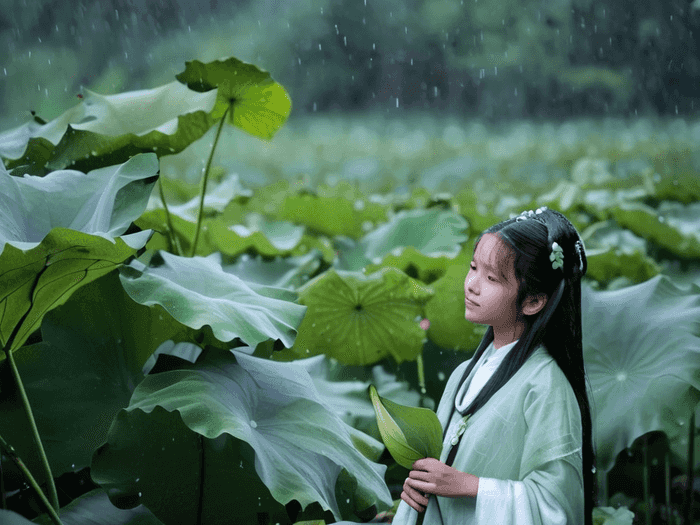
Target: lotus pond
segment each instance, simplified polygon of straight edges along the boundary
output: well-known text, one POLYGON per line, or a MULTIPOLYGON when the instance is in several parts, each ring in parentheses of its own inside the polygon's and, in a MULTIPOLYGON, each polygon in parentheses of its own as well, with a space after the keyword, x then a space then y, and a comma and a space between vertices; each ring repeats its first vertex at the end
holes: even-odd
POLYGON ((384 450, 367 387, 372 383, 382 397, 409 406, 433 408, 453 367, 473 353, 484 331, 464 319, 462 285, 476 235, 485 228, 520 211, 545 205, 564 212, 583 234, 589 261, 583 296, 584 352, 592 393, 600 491, 596 523, 619 524, 634 523, 680 523, 700 517, 692 503, 698 460, 695 419, 700 387, 700 122, 655 119, 517 122, 499 126, 414 112, 399 118, 362 114, 290 118, 291 101, 284 88, 258 67, 232 58, 208 63, 191 61, 171 83, 146 90, 106 96, 91 93, 53 121, 33 120, 0 135, 0 344, 1 522, 6 523, 239 523, 280 524, 366 522, 393 507, 407 472, 384 450))

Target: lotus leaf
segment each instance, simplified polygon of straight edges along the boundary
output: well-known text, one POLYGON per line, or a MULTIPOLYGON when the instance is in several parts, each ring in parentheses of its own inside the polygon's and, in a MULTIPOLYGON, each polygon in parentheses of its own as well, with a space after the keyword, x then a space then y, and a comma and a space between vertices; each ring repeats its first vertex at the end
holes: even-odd
MULTIPOLYGON (((277 363, 239 353, 204 352, 196 364, 184 364, 182 369, 150 375, 136 388, 128 408, 117 415, 106 444, 95 453, 92 466, 92 477, 105 488, 116 505, 130 508, 142 503, 164 522, 195 522, 198 511, 204 523, 229 523, 231 507, 255 514, 264 491, 282 505, 296 499, 303 508, 316 501, 338 519, 342 518, 334 488, 343 468, 356 479, 363 499, 370 493, 376 505, 390 506, 391 498, 383 479, 384 466, 370 462, 354 448, 349 429, 322 400, 304 368, 290 363, 277 363), (138 462, 130 461, 135 455, 143 458, 138 462)), ((275 508, 274 502, 262 501, 265 509, 275 508)))
POLYGON ((463 217, 452 211, 446 211, 436 208, 427 210, 419 209, 399 212, 388 222, 378 227, 355 244, 339 263, 338 269, 356 271, 370 263, 381 264, 384 257, 390 254, 400 256, 404 247, 411 246, 426 256, 455 258, 458 254, 462 243, 468 239, 464 233, 469 224, 463 217))
MULTIPOLYGON (((148 509, 142 506, 127 510, 116 508, 110 501, 104 490, 100 489, 95 489, 75 499, 60 509, 60 518, 63 525, 164 525, 148 509)), ((31 522, 27 520, 26 524, 54 525, 52 520, 44 515, 31 522)), ((4 522, 0 513, 0 522, 6 525, 12 525, 12 522, 4 522)))
POLYGON ((306 308, 292 302, 296 297, 295 293, 287 290, 248 283, 231 274, 226 273, 216 259, 199 257, 187 258, 160 251, 159 255, 163 264, 157 267, 147 267, 137 259, 121 269, 120 277, 123 286, 132 299, 141 304, 148 305, 159 304, 173 317, 183 324, 196 329, 209 324, 218 340, 225 342, 238 338, 252 347, 268 339, 280 339, 287 348, 292 346, 297 327, 303 318, 306 308))
POLYGON ((387 372, 379 365, 372 366, 371 375, 362 374, 363 379, 348 380, 348 368, 336 361, 332 365, 328 356, 321 355, 295 361, 295 363, 305 367, 309 373, 317 390, 322 397, 346 423, 380 440, 380 436, 376 423, 375 412, 371 403, 367 396, 367 390, 370 384, 376 385, 377 391, 383 397, 400 404, 414 407, 419 405, 420 397, 419 393, 411 389, 406 381, 398 381, 395 375, 387 372))
MULTIPOLYGON (((126 406, 135 387, 143 378, 142 367, 161 341, 170 339, 181 340, 188 337, 190 331, 169 317, 159 308, 149 308, 133 302, 122 288, 116 271, 112 272, 77 290, 66 303, 46 314, 41 326, 42 342, 20 348, 14 354, 45 448, 54 476, 89 466, 92 453, 106 438, 111 420, 120 409, 126 406)), ((31 471, 39 475, 43 473, 32 441, 25 438, 31 433, 21 401, 10 389, 7 396, 0 398, 0 411, 3 415, 3 437, 12 443, 31 471)))
MULTIPOLYGON (((227 177, 218 183, 214 188, 208 189, 205 197, 203 210, 206 215, 212 215, 218 212, 222 212, 230 202, 239 197, 248 198, 252 195, 252 191, 248 189, 243 188, 239 181, 238 176, 234 174, 227 177)), ((170 213, 191 222, 196 223, 198 209, 200 197, 196 195, 186 202, 181 204, 168 204, 168 209, 170 213)), ((147 210, 162 209, 162 202, 160 196, 152 195, 148 205, 147 210)))
POLYGON ((299 289, 299 302, 309 307, 292 350, 301 358, 324 353, 346 364, 372 364, 389 355, 398 362, 414 359, 421 350, 425 335, 415 319, 422 314, 423 306, 432 294, 432 290, 394 268, 386 268, 369 276, 356 272, 343 272, 328 270, 299 289))
POLYGON ((587 276, 601 283, 608 283, 614 279, 622 276, 628 279, 633 283, 637 283, 645 281, 660 273, 661 269, 654 259, 646 255, 647 249, 647 242, 628 230, 619 228, 612 220, 596 223, 585 229, 581 235, 586 245, 586 253, 588 261, 587 276))
MULTIPOLYGON (((94 170, 86 174, 72 170, 55 171, 45 177, 25 176, 21 178, 10 176, 5 170, 0 170, 0 252, 7 242, 23 250, 35 248, 53 228, 60 227, 100 236, 111 241, 125 232, 131 223, 143 213, 158 175, 158 161, 154 154, 135 156, 122 164, 94 170)), ((122 237, 124 241, 136 248, 142 247, 148 234, 141 233, 122 237)))
POLYGON ((272 261, 265 261, 259 256, 253 258, 244 253, 235 264, 223 266, 224 271, 237 276, 245 281, 287 289, 295 289, 301 286, 319 269, 321 254, 318 250, 312 250, 305 255, 294 257, 277 258, 272 261))
POLYGON ((691 291, 681 291, 667 277, 660 275, 644 283, 613 291, 596 292, 586 286, 583 290, 582 307, 584 358, 592 390, 594 429, 597 436, 597 456, 599 469, 606 471, 611 468, 618 453, 631 445, 637 437, 655 430, 663 430, 671 439, 679 433, 678 421, 687 419, 700 398, 700 288, 694 285, 691 291))
POLYGON ((367 202, 359 196, 346 195, 341 191, 332 192, 320 189, 318 194, 303 192, 293 194, 284 197, 277 212, 278 218, 305 225, 317 232, 331 236, 338 235, 358 239, 366 233, 367 227, 386 220, 386 212, 383 206, 371 202, 367 202))
POLYGON ((291 110, 291 100, 282 86, 273 80, 268 72, 260 69, 253 65, 232 57, 225 60, 203 63, 197 60, 186 62, 186 70, 177 75, 177 79, 194 91, 205 92, 217 89, 216 102, 211 113, 212 117, 217 120, 223 117, 229 107, 233 105, 233 111, 228 111, 227 122, 253 135, 270 140, 288 118, 291 110))
POLYGON ((700 204, 696 203, 686 206, 681 204, 663 203, 657 210, 641 203, 621 203, 618 207, 612 208, 611 212, 618 224, 647 239, 651 240, 675 254, 684 258, 700 258, 700 227, 698 220, 700 204))
POLYGON ((370 384, 369 392, 376 415, 376 419, 382 439, 395 461, 405 468, 411 469, 414 462, 420 459, 428 457, 439 458, 442 451, 442 427, 435 413, 427 408, 409 407, 397 404, 379 396, 375 387, 370 384))
POLYGON ((209 115, 216 99, 215 93, 196 93, 175 81, 157 88, 104 96, 88 91, 84 100, 52 121, 45 124, 29 123, 0 135, 0 155, 11 160, 6 164, 11 168, 28 165, 31 172, 40 174, 44 167, 54 170, 69 167, 83 171, 124 162, 137 153, 152 152, 162 155, 177 153, 202 136, 210 129, 214 121, 209 115))
POLYGON ((41 320, 47 311, 65 302, 74 290, 111 271, 147 243, 152 232, 144 231, 119 237, 144 209, 157 173, 157 159, 152 154, 132 158, 122 165, 97 170, 87 175, 72 171, 55 172, 44 178, 29 176, 22 178, 11 177, 5 172, 0 173, 0 183, 3 187, 0 196, 0 243, 4 248, 0 257, 0 302, 5 312, 0 325, 0 343, 13 349, 20 347, 31 333, 40 327, 41 320))

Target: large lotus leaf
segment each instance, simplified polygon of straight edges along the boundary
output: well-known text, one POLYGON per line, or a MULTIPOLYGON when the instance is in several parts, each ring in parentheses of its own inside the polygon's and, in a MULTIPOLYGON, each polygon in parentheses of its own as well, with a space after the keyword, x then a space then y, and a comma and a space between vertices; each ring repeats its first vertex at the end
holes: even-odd
POLYGON ((186 62, 186 70, 177 75, 177 79, 194 91, 205 92, 217 89, 216 102, 211 113, 213 118, 220 120, 231 104, 233 110, 228 112, 227 122, 257 137, 271 139, 286 121, 291 111, 291 100, 283 87, 272 79, 268 71, 261 70, 254 65, 231 57, 225 60, 203 63, 197 60, 186 62))
POLYGON ((427 256, 455 258, 458 254, 462 243, 468 239, 465 233, 469 225, 463 217, 452 211, 445 211, 438 208, 426 210, 419 209, 399 212, 388 222, 378 227, 360 240, 338 264, 339 269, 356 271, 370 263, 381 264, 384 257, 390 254, 400 256, 404 247, 411 246, 427 256))
POLYGON ((223 270, 237 276, 245 281, 270 286, 289 289, 295 289, 300 287, 320 268, 321 253, 317 250, 313 250, 305 255, 295 257, 277 258, 271 261, 264 261, 261 256, 251 257, 246 254, 242 255, 235 264, 223 265, 223 270))
POLYGON ((278 363, 234 352, 235 358, 229 354, 205 352, 195 365, 185 364, 182 369, 150 375, 138 386, 127 409, 118 413, 106 444, 95 453, 92 466, 92 477, 107 490, 113 502, 122 507, 132 507, 141 502, 166 523, 192 523, 200 505, 204 523, 227 523, 235 519, 229 509, 236 508, 256 512, 261 479, 273 499, 283 505, 295 499, 304 507, 316 502, 340 519, 341 515, 334 488, 343 468, 356 479, 364 494, 372 493, 375 505, 389 506, 391 498, 383 479, 384 466, 369 462, 353 445, 350 430, 322 400, 304 368, 290 363, 278 363), (142 458, 138 463, 131 459, 140 453, 142 458), (206 468, 201 466, 206 457, 206 468))
POLYGON ((406 381, 398 381, 395 375, 387 372, 380 365, 376 365, 369 371, 363 366, 364 373, 362 378, 352 380, 347 378, 348 372, 347 367, 336 361, 332 363, 328 356, 319 355, 309 358, 295 361, 295 363, 305 367, 309 373, 320 395, 346 423, 368 434, 377 439, 381 439, 376 422, 375 412, 367 395, 367 390, 370 384, 376 385, 378 393, 383 397, 400 404, 417 407, 420 401, 420 394, 412 389, 406 381))
POLYGON ((586 244, 587 268, 586 276, 602 283, 607 283, 619 277, 625 277, 633 283, 638 283, 650 279, 660 273, 661 269, 654 259, 646 255, 647 251, 647 241, 628 230, 619 228, 613 220, 593 224, 582 232, 582 238, 586 244))
POLYGON ((292 291, 244 282, 234 275, 225 272, 215 259, 199 257, 185 258, 161 251, 162 265, 147 267, 136 259, 122 269, 120 277, 126 292, 138 303, 146 305, 159 304, 173 317, 184 325, 197 329, 209 324, 218 340, 226 342, 238 338, 252 347, 268 339, 279 339, 287 347, 292 346, 297 329, 307 308, 294 303, 297 295, 292 291))
POLYGON ((663 203, 657 210, 641 203, 623 203, 611 210, 616 221, 622 226, 629 229, 638 235, 653 241, 676 255, 686 258, 700 258, 700 207, 700 203, 696 203, 686 206, 675 203, 663 203))
POLYGON ((425 315, 430 323, 427 333, 429 339, 442 348, 471 351, 475 350, 485 333, 485 326, 472 323, 465 319, 464 288, 464 282, 468 269, 469 259, 465 259, 459 264, 455 264, 449 267, 444 276, 431 284, 435 294, 427 303, 425 307, 425 315))
POLYGON ((0 252, 7 242, 23 250, 36 247, 54 227, 68 228, 112 240, 125 232, 131 223, 143 213, 158 175, 158 161, 154 154, 135 156, 122 164, 94 170, 86 174, 71 170, 56 171, 44 177, 28 176, 21 178, 11 176, 0 169, 0 252))
MULTIPOLYGON (((41 324, 42 342, 19 349, 14 354, 54 476, 89 466, 92 453, 105 440, 111 420, 120 409, 127 406, 132 392, 143 377, 142 367, 161 341, 176 338, 181 339, 187 336, 187 329, 168 316, 162 309, 145 307, 132 301, 124 291, 115 271, 77 290, 65 304, 49 312, 41 324)), ((4 438, 13 445, 35 475, 44 473, 36 453, 21 401, 14 389, 7 389, 0 398, 4 438)), ((3 377, 10 377, 7 364, 2 364, 3 377)))
POLYGON ((667 277, 660 275, 644 283, 613 291, 596 292, 584 286, 582 302, 584 357, 592 390, 595 433, 597 437, 597 455, 599 467, 606 471, 611 468, 618 453, 631 445, 636 438, 648 432, 662 429, 671 439, 679 432, 678 420, 686 420, 700 398, 700 289, 696 285, 689 291, 681 291, 667 277))
MULTIPOLYGON (((2 315, 0 322, 0 342, 5 348, 9 343, 11 352, 20 347, 34 331, 38 329, 45 314, 50 310, 64 303, 79 288, 110 272, 136 253, 138 247, 146 243, 148 236, 134 235, 140 237, 135 247, 130 246, 121 237, 112 242, 101 237, 63 228, 54 228, 37 247, 27 251, 22 251, 7 243, 0 257, 0 308, 2 315)), ((136 240, 130 235, 132 243, 136 240)))
POLYGON ((160 156, 179 152, 204 135, 215 122, 209 114, 216 100, 216 93, 196 93, 175 81, 156 88, 104 96, 88 91, 84 100, 55 119, 43 125, 31 122, 0 136, 0 155, 9 160, 8 167, 28 166, 32 173, 45 167, 52 170, 69 167, 83 171, 124 162, 137 153, 154 152, 160 156))
MULTIPOLYGON (((110 501, 104 490, 100 489, 95 489, 75 499, 60 509, 60 517, 62 525, 164 525, 151 511, 142 506, 127 510, 116 508, 110 501)), ((26 524, 54 525, 53 521, 45 514, 31 521, 26 520, 26 524)), ((12 522, 2 521, 2 514, 0 514, 0 522, 6 525, 12 525, 12 522)))
POLYGON ((415 320, 417 316, 422 316, 423 306, 432 295, 432 291, 397 269, 387 267, 367 277, 360 272, 341 272, 329 270, 310 281, 299 290, 299 302, 308 307, 292 351, 302 358, 324 353, 346 364, 372 364, 390 355, 398 362, 414 359, 420 353, 425 334, 415 320))

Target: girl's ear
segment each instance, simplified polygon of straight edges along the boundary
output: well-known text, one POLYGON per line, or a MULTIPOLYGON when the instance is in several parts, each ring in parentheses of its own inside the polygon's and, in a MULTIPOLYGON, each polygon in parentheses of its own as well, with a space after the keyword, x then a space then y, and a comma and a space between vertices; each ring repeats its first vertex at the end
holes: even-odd
POLYGON ((546 294, 529 295, 524 301, 522 311, 524 315, 533 315, 539 312, 545 306, 547 302, 547 298, 546 294))

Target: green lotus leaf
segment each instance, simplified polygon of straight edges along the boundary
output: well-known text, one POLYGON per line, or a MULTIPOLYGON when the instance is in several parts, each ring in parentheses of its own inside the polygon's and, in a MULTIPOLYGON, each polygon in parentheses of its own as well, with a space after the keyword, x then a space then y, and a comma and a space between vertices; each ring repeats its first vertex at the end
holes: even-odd
POLYGON ((389 254, 400 256, 405 246, 411 246, 426 256, 454 258, 459 253, 461 244, 468 239, 464 232, 468 227, 468 223, 463 217, 452 211, 445 211, 438 208, 425 210, 419 209, 399 212, 387 223, 381 225, 361 239, 338 263, 338 268, 342 270, 356 271, 370 263, 381 264, 383 259, 389 254))
POLYGON ((618 453, 631 445, 637 437, 655 430, 662 430, 671 438, 677 435, 680 428, 677 422, 686 419, 700 399, 700 298, 700 289, 696 285, 689 291, 680 290, 667 277, 660 275, 644 283, 613 291, 596 292, 585 286, 583 290, 582 307, 584 358, 592 390, 594 409, 594 427, 597 438, 598 467, 606 471, 611 468, 618 453))
POLYGON ((40 327, 41 320, 47 311, 64 303, 76 289, 109 272, 145 245, 153 232, 145 231, 121 236, 127 229, 133 219, 143 211, 157 174, 157 159, 152 154, 132 158, 124 164, 94 171, 87 175, 73 171, 60 171, 43 178, 28 176, 16 179, 0 169, 0 208, 4 211, 0 216, 0 305, 4 312, 0 324, 0 344, 13 350, 20 347, 31 333, 40 327))
POLYGON ((301 325, 292 351, 301 358, 324 353, 346 364, 372 364, 390 355, 398 362, 414 359, 420 353, 425 335, 415 318, 422 315, 423 306, 432 294, 432 290, 394 268, 385 268, 369 276, 356 272, 343 272, 329 270, 310 281, 298 290, 300 303, 307 306, 308 310, 301 325))
POLYGON ((382 439, 395 461, 405 468, 411 469, 414 462, 425 457, 439 458, 442 451, 442 427, 435 413, 431 410, 424 408, 403 406, 379 396, 374 385, 369 385, 369 392, 376 415, 376 419, 382 439))
POLYGON ((440 347, 458 350, 474 351, 484 335, 486 327, 472 323, 465 319, 464 288, 464 282, 468 269, 469 260, 460 255, 459 260, 461 264, 454 264, 447 269, 445 275, 430 285, 436 294, 425 305, 425 316, 430 323, 427 333, 428 338, 440 347))
MULTIPOLYGON (((210 216, 214 216, 222 212, 234 199, 247 198, 253 195, 251 190, 243 188, 237 175, 233 174, 228 176, 212 187, 208 188, 204 199, 203 212, 205 217, 210 216)), ((168 199, 168 209, 170 213, 196 224, 200 197, 198 193, 186 202, 181 204, 173 204, 168 199)), ((162 201, 160 196, 152 195, 146 211, 162 208, 162 201)), ((172 184, 182 185, 182 181, 168 181, 168 186, 172 184)))
POLYGON ((358 239, 364 235, 368 228, 372 228, 375 223, 386 221, 386 212, 385 207, 368 201, 347 191, 338 191, 333 192, 320 187, 318 195, 306 192, 285 196, 280 205, 276 214, 279 219, 286 220, 299 224, 304 224, 314 231, 325 235, 334 236, 338 235, 358 239))
POLYGON ((223 265, 223 270, 237 276, 245 281, 281 288, 294 289, 298 288, 308 281, 310 276, 317 272, 320 266, 321 253, 317 250, 313 250, 305 255, 294 257, 277 258, 272 261, 264 261, 261 256, 251 257, 246 254, 242 255, 235 264, 223 265))
POLYGON ((304 508, 316 501, 338 519, 343 517, 333 489, 343 468, 356 479, 364 495, 371 493, 376 506, 390 506, 391 498, 383 479, 384 466, 368 461, 353 445, 349 428, 327 406, 315 390, 312 381, 304 369, 291 363, 278 363, 237 353, 205 352, 196 364, 185 364, 182 369, 150 375, 137 387, 128 408, 119 412, 110 431, 107 443, 94 454, 91 472, 93 479, 104 487, 117 507, 130 508, 142 503, 164 522, 196 522, 196 513, 201 513, 203 523, 251 523, 231 515, 231 507, 254 515, 259 510, 277 509, 295 499, 304 508))
POLYGON ((213 220, 207 223, 206 235, 210 237, 210 244, 216 243, 220 248, 221 252, 227 255, 237 255, 246 251, 251 248, 262 255, 271 256, 289 253, 301 242, 304 236, 304 227, 295 225, 286 221, 269 221, 259 214, 249 214, 246 218, 245 224, 226 225, 222 220, 213 220))
MULTIPOLYGON (((110 501, 104 490, 100 489, 95 489, 75 499, 60 509, 60 518, 63 525, 164 525, 148 509, 142 506, 127 510, 116 508, 110 501)), ((27 520, 27 524, 55 525, 53 521, 45 514, 31 521, 27 520)), ((0 522, 6 525, 12 525, 12 522, 2 521, 2 514, 0 514, 0 522)))
MULTIPOLYGON (((396 403, 411 406, 419 406, 420 394, 412 389, 406 381, 398 381, 395 375, 384 371, 381 365, 375 365, 370 371, 363 367, 361 378, 352 380, 348 378, 349 372, 347 367, 336 361, 332 363, 328 356, 321 355, 295 361, 295 363, 300 365, 307 369, 319 393, 322 397, 346 423, 377 439, 381 439, 376 423, 375 411, 367 396, 367 390, 370 384, 376 385, 378 393, 396 403)), ((383 445, 378 451, 383 452, 383 445)))
POLYGON ((280 339, 286 348, 292 346, 297 328, 303 319, 306 308, 292 302, 296 299, 296 293, 287 290, 247 283, 223 270, 220 263, 213 258, 194 257, 190 258, 176 256, 161 250, 158 254, 163 264, 156 267, 147 267, 137 259, 121 269, 121 283, 133 300, 144 305, 159 304, 173 317, 184 325, 197 329, 209 324, 217 340, 225 342, 238 338, 252 347, 268 339, 280 339))
POLYGON ((585 229, 581 235, 586 244, 587 270, 586 276, 602 283, 608 283, 619 277, 625 277, 633 283, 638 283, 648 280, 660 273, 661 269, 654 259, 647 255, 647 241, 628 230, 619 228, 613 220, 596 223, 585 229))
MULTIPOLYGON (((71 170, 56 171, 44 177, 26 176, 21 178, 12 176, 0 169, 0 252, 7 242, 23 250, 35 248, 53 228, 60 227, 100 236, 110 240, 123 234, 134 220, 143 213, 158 175, 158 161, 154 154, 135 156, 122 164, 94 170, 86 174, 71 170)), ((123 240, 139 248, 143 246, 142 240, 148 235, 142 232, 132 237, 134 242, 128 242, 129 236, 124 236, 123 240)))
MULTIPOLYGON (((8 243, 0 256, 0 307, 4 311, 0 324, 0 344, 12 351, 20 347, 34 331, 38 329, 45 314, 50 310, 66 302, 77 289, 110 272, 136 253, 137 249, 128 245, 121 237, 112 242, 101 237, 63 228, 54 228, 36 248, 25 251, 20 250, 8 243)), ((147 236, 137 244, 146 244, 147 236)), ((129 242, 135 242, 133 236, 129 242)))
POLYGON ((228 111, 227 122, 257 137, 270 140, 286 121, 291 111, 291 100, 283 87, 272 79, 268 71, 261 70, 254 65, 231 57, 225 60, 203 63, 197 60, 186 62, 186 69, 175 78, 196 92, 206 92, 216 89, 216 102, 210 115, 217 120, 223 117, 228 107, 233 104, 233 111, 228 111))
MULTIPOLYGON (((47 313, 41 325, 42 342, 20 348, 14 354, 54 476, 89 466, 92 453, 106 438, 111 420, 120 409, 127 406, 132 392, 143 377, 142 367, 162 340, 188 338, 187 329, 173 320, 161 309, 144 307, 133 302, 123 290, 115 271, 77 290, 66 303, 47 313)), ((36 453, 21 399, 11 391, 8 396, 0 398, 0 410, 4 422, 3 437, 12 443, 31 471, 37 474, 44 473, 36 453)))
POLYGON ((687 206, 677 203, 664 202, 657 210, 641 203, 622 203, 617 207, 610 210, 617 223, 640 236, 652 241, 680 257, 687 258, 700 258, 700 214, 700 203, 695 203, 687 206))
POLYGON ((410 276, 418 279, 427 284, 430 284, 444 275, 448 267, 454 264, 453 259, 447 256, 433 257, 425 255, 412 246, 396 249, 382 259, 381 264, 369 264, 365 267, 367 273, 372 273, 383 267, 394 267, 399 269, 410 276))
POLYGON ((43 125, 29 123, 0 135, 0 155, 6 159, 8 168, 27 166, 27 172, 43 174, 44 166, 50 170, 70 168, 85 171, 105 166, 122 163, 138 153, 154 152, 160 156, 178 153, 203 136, 216 121, 209 116, 217 96, 212 93, 196 93, 175 81, 157 88, 104 96, 88 91, 84 100, 55 119, 43 125))

